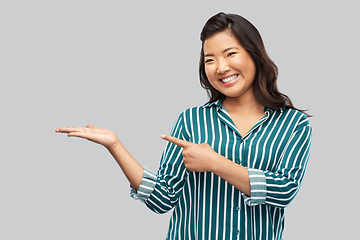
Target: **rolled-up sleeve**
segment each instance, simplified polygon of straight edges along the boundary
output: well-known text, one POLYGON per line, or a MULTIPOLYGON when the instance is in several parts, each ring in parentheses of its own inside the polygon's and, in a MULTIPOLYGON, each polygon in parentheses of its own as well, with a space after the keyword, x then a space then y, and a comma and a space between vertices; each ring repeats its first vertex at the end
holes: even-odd
POLYGON ((144 169, 143 176, 140 184, 137 191, 130 185, 130 195, 133 199, 138 200, 145 203, 153 191, 155 187, 156 183, 156 176, 145 168, 144 169))
POLYGON ((246 205, 253 206, 260 204, 266 204, 274 207, 285 208, 294 198, 298 192, 302 183, 307 166, 310 152, 312 129, 307 119, 307 118, 301 121, 291 136, 283 153, 282 152, 282 157, 279 161, 277 167, 273 170, 275 171, 254 169, 248 169, 251 189, 251 196, 243 195, 246 205))
POLYGON ((265 203, 266 199, 267 192, 266 179, 264 172, 261 170, 248 168, 250 184, 251 188, 251 197, 248 196, 244 194, 242 194, 247 205, 252 206, 265 203))

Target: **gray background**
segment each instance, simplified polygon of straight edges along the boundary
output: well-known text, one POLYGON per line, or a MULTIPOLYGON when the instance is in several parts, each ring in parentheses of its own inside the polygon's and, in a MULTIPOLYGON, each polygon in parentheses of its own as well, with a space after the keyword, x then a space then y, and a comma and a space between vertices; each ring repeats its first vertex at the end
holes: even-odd
POLYGON ((56 128, 64 125, 85 126, 90 123, 115 131, 122 142, 140 163, 156 172, 165 143, 159 135, 169 132, 178 115, 185 109, 206 103, 207 97, 198 80, 198 64, 200 48, 199 32, 208 18, 220 11, 240 14, 250 20, 261 32, 268 52, 280 69, 279 90, 289 95, 298 108, 308 108, 315 117, 310 119, 314 130, 312 150, 308 169, 302 189, 287 210, 284 239, 353 239, 358 229, 358 178, 359 156, 355 152, 358 146, 358 85, 359 41, 358 26, 360 19, 355 1, 300 1, 293 3, 286 1, 189 1, 129 1, 125 3, 118 1, 35 1, 1 1, 0 8, 1 149, 0 156, 0 239, 131 239, 165 239, 170 214, 156 215, 139 202, 129 198, 129 185, 116 163, 102 146, 80 139, 75 139, 53 133, 56 128))

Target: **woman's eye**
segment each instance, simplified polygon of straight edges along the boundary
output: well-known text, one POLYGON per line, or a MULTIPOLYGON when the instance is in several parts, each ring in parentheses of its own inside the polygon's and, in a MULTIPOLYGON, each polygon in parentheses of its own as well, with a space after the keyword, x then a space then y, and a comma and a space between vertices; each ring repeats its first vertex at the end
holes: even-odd
POLYGON ((227 56, 229 57, 237 53, 235 52, 230 52, 227 56))
POLYGON ((213 61, 213 59, 209 59, 205 60, 205 63, 208 63, 213 61))

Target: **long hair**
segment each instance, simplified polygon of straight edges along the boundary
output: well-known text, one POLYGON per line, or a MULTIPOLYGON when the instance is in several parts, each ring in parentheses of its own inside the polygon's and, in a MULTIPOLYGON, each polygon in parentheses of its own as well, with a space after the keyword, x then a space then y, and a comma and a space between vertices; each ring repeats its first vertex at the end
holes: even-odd
POLYGON ((209 19, 206 23, 202 30, 200 37, 202 44, 199 66, 199 74, 201 86, 206 90, 210 99, 208 103, 214 102, 225 97, 222 93, 215 89, 210 83, 206 75, 205 71, 204 52, 203 48, 205 40, 213 36, 218 33, 225 31, 230 31, 234 37, 238 40, 239 44, 248 52, 255 64, 256 68, 256 73, 254 79, 254 88, 255 96, 260 103, 267 108, 275 110, 282 108, 292 108, 302 112, 308 116, 310 116, 302 110, 295 108, 290 98, 278 90, 277 85, 278 69, 274 62, 270 59, 266 51, 260 34, 253 24, 241 16, 234 14, 227 14, 220 12, 209 19))

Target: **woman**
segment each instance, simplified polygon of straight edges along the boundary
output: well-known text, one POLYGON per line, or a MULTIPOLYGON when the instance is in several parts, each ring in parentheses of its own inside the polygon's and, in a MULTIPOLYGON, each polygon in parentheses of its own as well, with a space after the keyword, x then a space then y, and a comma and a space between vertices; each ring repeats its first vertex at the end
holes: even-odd
POLYGON ((131 196, 142 201, 154 212, 164 213, 174 208, 170 221, 167 239, 282 239, 284 224, 284 208, 293 200, 301 185, 308 162, 312 130, 306 114, 294 107, 288 97, 277 90, 277 67, 269 58, 265 50, 260 34, 252 24, 238 15, 219 13, 208 20, 201 33, 202 46, 199 71, 201 84, 208 92, 210 99, 206 105, 189 109, 181 113, 170 134, 160 136, 169 142, 164 151, 158 171, 156 175, 143 168, 124 148, 114 132, 91 125, 85 128, 63 127, 56 130, 71 136, 85 138, 105 146, 118 163, 129 181, 132 189, 131 196))

